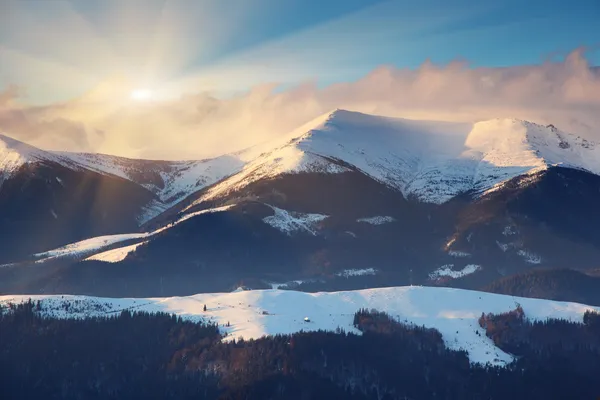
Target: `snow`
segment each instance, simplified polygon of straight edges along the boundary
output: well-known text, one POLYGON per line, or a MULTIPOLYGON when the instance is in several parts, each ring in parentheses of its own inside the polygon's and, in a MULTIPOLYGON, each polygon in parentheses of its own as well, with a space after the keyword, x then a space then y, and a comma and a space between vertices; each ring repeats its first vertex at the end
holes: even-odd
POLYGON ((401 322, 439 330, 447 347, 454 350, 465 350, 472 363, 506 366, 514 358, 496 347, 477 323, 482 313, 503 313, 515 309, 518 303, 523 307, 526 317, 532 320, 545 320, 549 318, 556 318, 582 323, 584 311, 600 309, 582 304, 525 298, 449 288, 415 287, 382 288, 330 293, 310 293, 275 290, 259 290, 224 293, 200 294, 187 297, 132 299, 101 298, 81 296, 42 295, 0 296, 0 304, 26 301, 30 298, 34 301, 41 300, 43 315, 64 318, 83 318, 93 316, 113 315, 125 309, 153 312, 175 313, 185 319, 196 321, 204 320, 218 323, 221 329, 228 334, 227 340, 243 337, 244 339, 259 338, 266 335, 289 334, 301 331, 334 330, 338 327, 350 332, 359 333, 352 325, 354 313, 362 308, 383 311, 401 322), (311 321, 309 325, 303 321, 308 315, 311 321), (68 312, 63 306, 66 302, 70 305, 68 312), (206 303, 207 311, 202 310, 206 303))
POLYGON ((500 249, 504 252, 507 252, 510 248, 514 247, 514 244, 512 243, 504 243, 497 241, 496 242, 496 243, 500 249))
POLYGON ((183 215, 176 221, 151 232, 110 235, 91 238, 64 246, 59 248, 34 255, 38 259, 35 263, 42 263, 54 259, 64 257, 80 258, 89 256, 87 260, 98 260, 112 262, 117 262, 122 260, 132 251, 140 245, 146 242, 126 246, 109 250, 105 252, 100 252, 105 248, 120 242, 137 239, 147 239, 172 227, 186 220, 203 214, 221 212, 228 210, 235 205, 225 206, 203 210, 183 215))
MULTIPOLYGON (((41 150, 0 133, 0 178, 6 179, 19 170, 19 168, 28 163, 37 162, 50 161, 68 164, 68 160, 64 160, 59 155, 49 152, 41 150)), ((0 179, 1 186, 3 179, 0 179)))
POLYGON ((148 233, 131 233, 129 234, 122 234, 101 236, 88 239, 74 243, 52 250, 41 253, 34 254, 34 257, 39 258, 38 262, 44 262, 53 259, 69 256, 84 256, 95 252, 101 249, 112 245, 119 242, 146 237, 148 233))
POLYGON ((272 289, 280 289, 283 287, 289 288, 292 287, 296 287, 296 285, 300 285, 306 282, 315 282, 315 280, 292 280, 294 281, 290 281, 283 283, 269 282, 269 285, 270 283, 272 289))
POLYGON ((464 258, 471 257, 471 254, 467 252, 462 251, 450 250, 452 251, 448 251, 448 255, 458 258, 464 258))
POLYGON ((518 233, 514 227, 510 226, 506 226, 503 230, 502 234, 505 236, 508 236, 515 235, 518 233))
POLYGON ((317 214, 311 214, 288 211, 269 205, 270 208, 274 211, 273 215, 263 218, 263 222, 264 222, 281 231, 289 235, 296 231, 307 232, 313 235, 317 235, 316 228, 316 224, 328 217, 327 215, 317 214))
POLYGON ((235 206, 235 204, 228 205, 214 208, 206 209, 190 213, 184 215, 174 222, 164 226, 148 234, 150 237, 156 234, 171 228, 176 225, 191 218, 201 215, 205 214, 223 212, 228 210, 235 206))
POLYGON ((141 245, 147 243, 147 241, 131 245, 118 248, 99 253, 85 259, 85 261, 89 261, 94 260, 114 263, 124 260, 128 254, 134 251, 141 245))
POLYGON ((348 171, 347 168, 334 163, 326 159, 321 156, 302 151, 295 147, 288 145, 262 155, 248 163, 239 174, 237 174, 210 188, 206 195, 192 203, 188 208, 205 201, 227 194, 244 187, 253 182, 263 179, 272 178, 282 174, 295 174, 303 172, 332 173, 340 173, 348 171))
POLYGON ((382 224, 394 222, 396 220, 392 217, 390 216, 375 216, 373 217, 363 218, 357 219, 357 222, 361 222, 368 223, 374 225, 382 225, 382 224))
POLYGON ((212 187, 198 202, 212 199, 239 189, 259 179, 285 174, 312 171, 328 173, 341 173, 347 171, 347 164, 392 188, 399 190, 406 197, 412 196, 422 201, 439 204, 469 190, 482 195, 499 188, 508 180, 520 175, 531 176, 552 166, 557 166, 581 169, 600 175, 600 146, 574 135, 526 121, 514 119, 496 119, 474 123, 454 123, 439 121, 418 121, 370 115, 336 109, 285 135, 276 142, 268 143, 246 154, 253 155, 262 150, 259 156, 246 164, 241 172, 212 187))
MULTIPOLYGON (((169 161, 139 160, 102 154, 60 152, 44 151, 11 138, 0 134, 0 185, 3 179, 10 177, 22 166, 27 163, 38 162, 54 162, 72 170, 79 171, 87 170, 106 175, 116 176, 136 183, 157 195, 158 201, 147 206, 145 212, 138 217, 140 225, 146 222, 191 194, 228 176, 241 171, 246 162, 234 155, 225 155, 211 159, 195 161, 169 161)), ((57 176, 56 181, 63 187, 63 181, 57 176)))
POLYGON ((525 186, 535 179, 534 174, 553 166, 581 169, 600 175, 600 145, 554 128, 516 119, 497 119, 472 123, 460 123, 437 121, 421 121, 370 115, 342 110, 336 110, 323 115, 288 133, 283 133, 276 141, 269 141, 234 154, 226 154, 212 159, 195 161, 166 161, 136 160, 108 155, 43 151, 0 134, 0 182, 27 162, 52 161, 75 170, 89 170, 130 180, 157 194, 157 200, 147 206, 138 221, 142 224, 198 190, 210 187, 202 197, 187 207, 192 207, 200 202, 213 199, 244 187, 257 180, 304 172, 337 174, 357 170, 408 196, 426 202, 440 204, 468 190, 483 195, 499 188, 509 179, 522 175, 530 176, 521 182, 525 186))
POLYGON ((165 161, 137 160, 101 154, 79 153, 59 153, 63 156, 68 158, 83 168, 106 174, 118 176, 139 184, 158 196, 159 201, 149 206, 146 211, 138 220, 141 225, 191 194, 203 188, 211 185, 228 176, 239 172, 245 164, 241 159, 231 155, 225 155, 211 159, 195 161, 165 161), (148 180, 146 176, 153 176, 153 180, 148 180))
POLYGON ((444 247, 447 249, 451 247, 456 241, 456 237, 452 237, 445 245, 444 247))
POLYGON ((448 264, 444 265, 428 275, 431 280, 434 280, 445 277, 449 277, 455 279, 461 278, 468 275, 472 274, 480 270, 481 266, 473 264, 469 264, 460 270, 454 270, 454 264, 448 264))
POLYGON ((365 269, 347 269, 340 272, 336 273, 337 276, 349 277, 354 276, 375 275, 377 271, 373 268, 367 268, 365 269))
POLYGON ((516 253, 520 256, 528 263, 533 264, 540 264, 542 261, 542 257, 532 252, 525 250, 520 250, 516 253))

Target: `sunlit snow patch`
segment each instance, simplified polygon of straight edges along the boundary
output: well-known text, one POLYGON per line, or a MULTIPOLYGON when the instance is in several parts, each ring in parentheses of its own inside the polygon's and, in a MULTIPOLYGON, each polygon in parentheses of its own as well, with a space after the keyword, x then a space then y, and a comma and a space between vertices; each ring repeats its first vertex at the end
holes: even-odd
POLYGON ((106 251, 92 256, 85 259, 85 261, 89 261, 94 260, 114 263, 124 260, 128 254, 134 251, 141 245, 142 245, 148 242, 146 241, 127 246, 106 251))
POLYGON ((270 205, 268 206, 274 211, 274 215, 263 218, 263 222, 264 222, 281 231, 289 235, 295 231, 303 231, 308 232, 313 235, 316 235, 315 225, 328 217, 327 215, 317 214, 311 214, 287 211, 270 205))
POLYGON ((395 220, 393 217, 389 216, 373 216, 375 217, 370 217, 357 219, 357 222, 361 222, 368 223, 374 225, 382 225, 382 224, 394 222, 395 220))
POLYGON ((202 210, 184 215, 176 221, 151 232, 110 235, 96 237, 63 246, 59 248, 32 255, 37 259, 36 263, 43 263, 50 260, 65 257, 85 257, 93 255, 89 260, 98 260, 112 262, 118 262, 125 258, 127 254, 135 249, 141 243, 116 249, 109 250, 99 254, 93 254, 100 252, 106 248, 120 242, 134 239, 149 238, 178 224, 191 218, 204 214, 222 212, 227 210, 235 205, 228 205, 220 207, 202 210))
POLYGON ((455 279, 463 277, 471 274, 476 272, 481 269, 481 266, 473 264, 467 265, 463 269, 459 270, 453 270, 454 264, 448 264, 441 267, 429 274, 430 279, 434 280, 445 277, 449 277, 455 279))
POLYGON ((71 256, 84 256, 116 243, 128 240, 142 238, 149 235, 146 233, 133 233, 131 234, 122 234, 101 236, 88 239, 74 243, 52 250, 35 254, 34 257, 39 258, 39 260, 35 262, 41 262, 62 257, 71 256))
POLYGON ((232 205, 228 205, 214 208, 206 209, 184 215, 174 222, 164 226, 150 233, 149 235, 153 235, 169 229, 178 224, 189 219, 200 215, 212 213, 222 212, 226 211, 235 206, 235 204, 230 204, 232 205))

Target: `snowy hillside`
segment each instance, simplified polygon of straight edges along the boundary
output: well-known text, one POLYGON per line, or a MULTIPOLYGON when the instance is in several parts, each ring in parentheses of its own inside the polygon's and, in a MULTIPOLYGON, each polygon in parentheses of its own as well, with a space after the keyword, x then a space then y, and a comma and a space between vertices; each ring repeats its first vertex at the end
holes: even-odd
MULTIPOLYGON (((0 177, 7 178, 25 164, 39 162, 49 161, 59 163, 73 168, 73 164, 69 159, 64 157, 57 153, 44 151, 4 135, 0 133, 0 177)), ((0 184, 3 182, 0 179, 0 184)))
POLYGON ((255 181, 285 173, 312 172, 340 173, 354 167, 381 182, 400 191, 407 197, 412 195, 424 202, 442 203, 463 192, 473 190, 480 192, 495 188, 499 184, 516 176, 532 173, 554 165, 586 170, 600 175, 600 150, 596 144, 549 126, 545 127, 529 122, 511 119, 498 119, 471 124, 428 121, 417 121, 369 115, 341 110, 337 110, 320 117, 272 143, 269 151, 264 144, 262 154, 245 165, 242 171, 212 188, 198 202, 211 199, 241 188, 255 181))
POLYGON ((209 213, 222 212, 227 210, 235 205, 230 205, 187 214, 182 216, 174 222, 150 232, 109 235, 94 237, 66 245, 59 248, 32 255, 38 264, 59 258, 80 259, 93 260, 111 262, 115 262, 122 261, 131 252, 141 245, 146 243, 148 239, 180 223, 196 216, 209 213), (113 248, 109 250, 103 251, 107 248, 125 241, 133 241, 138 239, 140 242, 130 245, 113 248))
POLYGON ((581 304, 522 298, 448 288, 414 287, 394 287, 355 291, 311 294, 301 292, 274 290, 252 291, 237 291, 233 293, 203 294, 185 297, 136 299, 115 299, 78 296, 0 296, 0 303, 42 300, 42 313, 59 317, 83 318, 87 316, 111 315, 125 309, 154 312, 158 311, 172 313, 194 320, 205 319, 217 322, 228 334, 228 338, 257 338, 265 335, 286 334, 302 331, 333 330, 339 327, 352 332, 359 333, 352 325, 354 313, 360 308, 373 309, 386 312, 400 321, 437 329, 450 349, 466 349, 472 363, 504 365, 512 361, 512 357, 495 346, 478 324, 481 313, 500 313, 515 309, 519 303, 528 318, 538 320, 558 318, 581 322, 585 311, 593 308, 581 304), (208 311, 202 311, 205 304, 208 311), (306 316, 311 322, 304 322, 306 316))
POLYGON ((339 173, 355 168, 383 183, 402 192, 406 198, 411 195, 425 202, 442 203, 463 192, 471 190, 485 192, 513 177, 538 171, 554 165, 586 170, 600 175, 600 148, 597 144, 559 130, 552 126, 546 127, 516 119, 496 119, 473 124, 410 120, 370 115, 336 109, 270 142, 263 143, 238 153, 200 161, 162 161, 136 160, 99 154, 52 152, 43 151, 0 134, 0 170, 5 178, 26 162, 51 161, 72 169, 83 169, 120 177, 139 184, 157 196, 155 203, 148 206, 146 214, 140 217, 141 224, 154 217, 194 192, 228 178, 211 188, 199 201, 215 198, 261 179, 273 177, 285 173, 312 172, 339 173))
POLYGON ((117 248, 96 254, 85 259, 86 261, 90 261, 94 260, 99 261, 110 262, 112 263, 121 261, 125 259, 129 253, 134 251, 140 246, 148 242, 141 242, 135 244, 117 248))
POLYGON ((87 255, 92 254, 114 244, 125 241, 143 238, 149 235, 146 233, 133 233, 131 234, 124 234, 110 235, 95 237, 71 244, 52 250, 36 254, 33 256, 38 260, 35 262, 40 263, 51 260, 64 257, 83 257, 87 255))
POLYGON ((101 154, 58 152, 44 151, 9 137, 0 134, 0 184, 19 170, 23 165, 37 163, 46 163, 51 162, 75 171, 91 171, 106 175, 116 176, 130 181, 143 187, 156 195, 157 199, 146 207, 146 211, 139 219, 140 225, 172 206, 189 195, 226 177, 241 170, 244 163, 239 157, 227 155, 208 160, 192 161, 167 161, 137 160, 101 154))
POLYGON ((139 184, 157 195, 158 199, 149 209, 147 213, 139 220, 142 224, 175 204, 189 195, 226 177, 239 171, 244 166, 243 161, 235 157, 227 155, 212 159, 196 161, 164 161, 136 160, 100 154, 80 153, 59 153, 64 157, 85 168, 99 173, 115 175, 139 184))

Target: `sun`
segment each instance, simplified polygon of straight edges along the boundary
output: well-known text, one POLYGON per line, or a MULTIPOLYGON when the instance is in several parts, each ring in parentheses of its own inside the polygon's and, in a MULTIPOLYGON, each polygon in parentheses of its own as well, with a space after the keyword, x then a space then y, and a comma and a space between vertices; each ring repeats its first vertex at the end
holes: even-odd
POLYGON ((140 101, 147 101, 151 99, 153 95, 152 91, 148 89, 135 89, 137 90, 133 90, 130 94, 130 98, 133 100, 140 101))

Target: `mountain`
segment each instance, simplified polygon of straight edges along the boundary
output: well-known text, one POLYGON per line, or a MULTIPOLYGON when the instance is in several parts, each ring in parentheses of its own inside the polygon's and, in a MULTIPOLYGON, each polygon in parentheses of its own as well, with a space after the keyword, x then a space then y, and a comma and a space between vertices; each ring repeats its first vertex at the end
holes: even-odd
POLYGON ((554 128, 514 119, 498 119, 472 124, 406 120, 335 110, 281 137, 246 150, 210 160, 190 162, 138 161, 109 156, 43 152, 44 157, 66 169, 100 176, 136 188, 147 196, 132 211, 132 229, 103 230, 97 240, 83 234, 71 241, 87 240, 61 248, 66 242, 34 250, 13 265, 0 268, 0 291, 15 293, 70 293, 119 296, 187 295, 200 292, 230 290, 241 285, 257 288, 284 285, 309 291, 353 289, 414 283, 419 284, 479 288, 503 277, 541 267, 595 269, 600 258, 599 212, 597 206, 600 194, 600 152, 598 144, 554 128))
POLYGON ((545 127, 521 120, 500 119, 470 124, 407 120, 375 116, 341 110, 336 110, 294 131, 285 139, 285 143, 266 152, 245 166, 244 170, 212 188, 201 200, 207 200, 241 188, 258 180, 288 173, 311 172, 341 173, 355 169, 384 184, 401 192, 404 197, 428 203, 441 204, 464 192, 473 191, 484 193, 515 177, 541 171, 556 165, 584 170, 596 174, 600 173, 600 150, 595 143, 561 131, 552 126, 545 127))
POLYGON ((172 162, 165 161, 135 160, 99 154, 88 154, 44 151, 0 134, 0 223, 2 227, 2 236, 0 240, 1 261, 6 261, 75 241, 101 235, 137 231, 139 226, 200 188, 209 185, 235 171, 240 162, 228 155, 211 160, 172 162))

